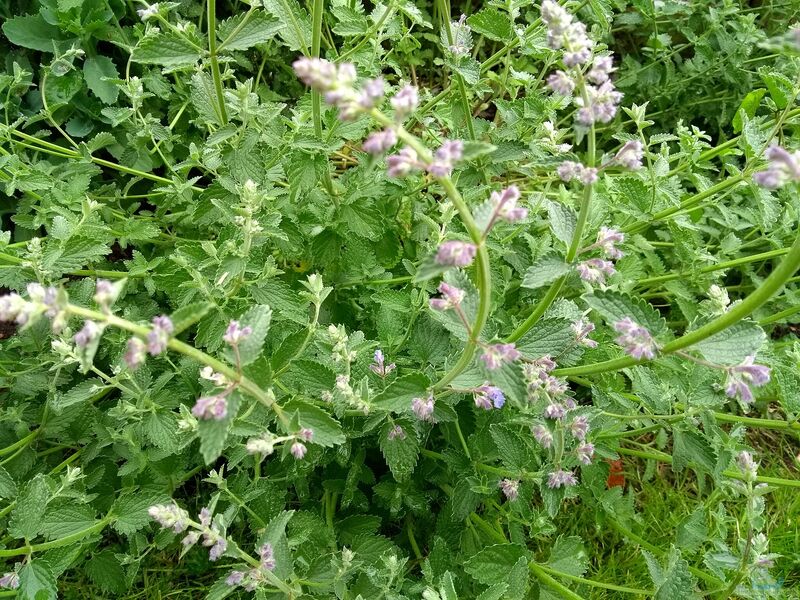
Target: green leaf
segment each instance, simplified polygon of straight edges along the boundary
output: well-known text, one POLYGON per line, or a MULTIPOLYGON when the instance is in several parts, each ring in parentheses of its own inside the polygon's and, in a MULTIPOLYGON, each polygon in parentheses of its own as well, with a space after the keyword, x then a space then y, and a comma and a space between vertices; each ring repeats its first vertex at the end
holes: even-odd
POLYGON ((309 329, 301 329, 289 335, 283 339, 271 358, 272 371, 276 372, 285 367, 297 354, 301 349, 309 333, 309 329))
POLYGON ((595 291, 594 294, 582 296, 588 305, 603 316, 610 325, 629 317, 639 325, 646 328, 654 337, 667 332, 666 322, 659 312, 643 299, 634 297, 618 292, 608 290, 606 291, 595 291))
POLYGON ((206 316, 214 306, 212 303, 203 301, 189 304, 179 308, 170 315, 174 328, 174 335, 176 336, 186 330, 206 316))
POLYGON ((561 256, 554 254, 548 254, 535 261, 527 270, 522 281, 521 286, 529 289, 536 289, 552 282, 569 272, 571 268, 564 260, 561 256))
POLYGON ((0 498, 7 499, 14 498, 17 494, 17 485, 9 473, 0 465, 0 498))
POLYGON ((134 50, 131 60, 139 63, 160 65, 171 68, 190 67, 195 65, 200 58, 200 52, 187 40, 174 32, 168 32, 155 35, 149 35, 141 40, 134 50))
POLYGON ((673 434, 673 458, 672 469, 680 473, 686 466, 691 465, 696 471, 710 473, 714 471, 716 464, 716 456, 713 448, 705 438, 696 432, 674 429, 673 434))
POLYGON ((296 0, 263 0, 263 5, 266 10, 279 20, 281 27, 279 31, 279 36, 290 50, 307 52, 311 47, 311 19, 306 10, 301 7, 296 0))
POLYGON ((577 217, 572 209, 566 205, 557 202, 547 201, 548 218, 554 235, 568 247, 571 243, 577 223, 577 217))
POLYGON ((564 319, 545 319, 537 322, 516 344, 516 348, 525 358, 536 359, 548 355, 555 357, 564 352, 575 344, 576 337, 570 322, 564 319))
POLYGON ((565 537, 560 535, 556 540, 547 563, 553 569, 575 576, 581 576, 588 570, 589 564, 589 559, 584 547, 583 542, 580 537, 574 536, 565 537))
POLYGON ((505 579, 509 571, 521 557, 528 557, 528 552, 523 545, 507 543, 488 546, 469 558, 464 565, 464 570, 479 582, 488 585, 492 584, 505 579))
MULTIPOLYGON (((272 311, 268 305, 256 305, 241 316, 238 320, 241 327, 251 327, 253 331, 238 344, 239 361, 242 366, 248 365, 256 360, 261 354, 271 321, 272 311)), ((232 348, 226 347, 225 352, 226 359, 232 364, 237 364, 236 354, 232 348)))
POLYGON ((697 597, 694 590, 695 586, 695 579, 688 570, 688 562, 682 558, 679 550, 673 546, 663 567, 653 555, 646 551, 642 550, 652 580, 655 585, 655 600, 673 600, 677 598, 688 599, 697 597))
POLYGON ((759 74, 766 85, 772 99, 780 110, 784 109, 787 105, 794 97, 794 87, 792 81, 784 75, 767 67, 759 69, 759 74))
POLYGON ((19 577, 18 600, 54 600, 58 597, 56 579, 49 564, 44 560, 40 558, 36 558, 21 568, 19 572, 19 577))
POLYGON ((508 14, 493 7, 488 7, 469 17, 467 22, 474 32, 481 34, 490 39, 501 42, 508 42, 514 40, 513 24, 508 14))
POLYGON ((748 93, 743 100, 732 122, 733 131, 738 134, 742 131, 743 125, 742 113, 752 119, 764 95, 766 94, 767 90, 763 88, 759 88, 748 93))
POLYGON ((413 398, 426 396, 431 381, 422 373, 410 373, 395 380, 384 390, 374 398, 372 403, 374 407, 383 410, 394 412, 407 412, 410 408, 411 402, 413 398))
POLYGON ((99 378, 93 377, 79 383, 65 392, 58 391, 51 403, 53 410, 58 414, 68 407, 76 404, 83 403, 104 393, 111 387, 106 385, 99 378))
POLYGON ((412 425, 398 422, 399 425, 404 425, 405 437, 397 437, 390 439, 387 434, 394 428, 394 424, 386 423, 380 434, 380 449, 395 479, 399 482, 406 481, 414 471, 419 457, 419 444, 412 425))
POLYGON ((5 21, 2 26, 2 31, 11 43, 22 47, 49 53, 54 53, 54 42, 64 40, 61 31, 55 26, 50 24, 39 14, 15 16, 5 21))
POLYGON ((292 557, 286 534, 286 528, 296 511, 287 511, 285 510, 276 515, 266 526, 264 533, 259 541, 259 545, 266 543, 272 544, 276 565, 274 573, 282 579, 287 579, 291 575, 293 568, 292 557))
POLYGON ((152 506, 158 504, 168 504, 172 499, 163 492, 145 488, 134 490, 119 495, 112 508, 112 513, 115 517, 113 528, 122 535, 130 535, 141 529, 152 521, 147 510, 152 506))
POLYGON ((103 56, 89 57, 85 60, 83 68, 84 78, 89 89, 105 104, 113 104, 117 99, 119 92, 119 88, 112 82, 103 80, 106 78, 111 79, 119 79, 119 74, 115 65, 108 57, 103 56))
POLYGON ((501 424, 495 423, 490 426, 490 433, 502 462, 510 469, 521 470, 529 469, 536 460, 536 454, 528 441, 530 433, 527 438, 518 431, 519 427, 508 424, 501 424))
MULTIPOLYGON (((340 424, 321 408, 298 400, 294 400, 285 404, 283 408, 287 415, 297 412, 299 423, 301 427, 312 429, 314 433, 312 443, 326 447, 332 446, 344 443, 345 437, 340 424)), ((293 431, 286 433, 297 433, 293 431)))
POLYGON ((247 18, 247 13, 241 13, 218 23, 217 28, 217 36, 221 42, 217 50, 245 50, 255 45, 264 43, 272 39, 281 29, 281 22, 267 13, 257 10, 247 18))
POLYGON ((67 536, 88 528, 97 523, 94 517, 94 511, 89 507, 85 505, 66 505, 48 510, 44 517, 42 529, 43 535, 49 539, 54 539, 67 536))
POLYGON ((335 384, 335 374, 330 368, 323 364, 313 360, 300 359, 292 361, 289 369, 281 376, 281 380, 286 384, 294 388, 298 388, 310 394, 317 394, 323 391, 331 390, 335 384))
POLYGON ((718 364, 730 366, 740 364, 747 356, 755 356, 766 340, 766 335, 761 327, 752 322, 740 321, 732 326, 696 344, 691 348, 697 350, 709 361, 718 364))
POLYGON ((198 420, 198 433, 200 440, 200 450, 206 465, 210 464, 220 456, 225 447, 230 430, 231 423, 238 413, 240 398, 239 393, 235 392, 228 396, 227 403, 227 413, 225 418, 221 420, 211 419, 198 420))
POLYGON ((41 530, 46 507, 50 496, 50 490, 44 474, 38 474, 22 488, 17 500, 17 504, 11 514, 8 526, 8 531, 14 538, 31 540, 36 537, 41 530))
POLYGON ((93 555, 91 559, 86 563, 85 569, 87 574, 94 584, 111 594, 120 595, 124 593, 126 589, 126 575, 120 562, 113 551, 109 550, 105 550, 93 555))

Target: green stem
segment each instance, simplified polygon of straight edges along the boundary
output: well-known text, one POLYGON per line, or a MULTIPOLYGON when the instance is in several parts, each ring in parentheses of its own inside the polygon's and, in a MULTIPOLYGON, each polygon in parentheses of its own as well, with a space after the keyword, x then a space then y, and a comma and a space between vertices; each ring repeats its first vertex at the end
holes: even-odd
MULTIPOLYGON (((742 301, 732 306, 729 311, 703 326, 684 335, 664 345, 659 354, 666 355, 696 344, 733 325, 748 316, 778 292, 800 266, 800 233, 798 235, 786 256, 762 284, 742 301)), ((619 370, 641 363, 632 357, 623 357, 598 363, 576 367, 557 369, 552 373, 561 376, 586 375, 619 370)))
MULTIPOLYGON (((645 459, 649 459, 672 465, 673 459, 669 454, 654 450, 648 451, 644 451, 621 447, 615 450, 620 454, 627 455, 645 459)), ((800 480, 792 480, 781 478, 760 475, 756 477, 756 482, 770 484, 783 487, 800 488, 800 480)), ((736 471, 730 470, 726 470, 721 473, 727 477, 743 481, 748 481, 747 477, 736 471)))
POLYGON ((571 600, 584 600, 583 597, 573 592, 555 579, 549 574, 539 565, 533 562, 529 563, 529 568, 539 581, 549 587, 564 599, 571 600))
POLYGON ((625 593, 652 596, 656 593, 651 590, 645 590, 601 582, 592 580, 562 572, 541 563, 536 565, 546 572, 557 577, 592 587, 612 590, 625 593))
POLYGON ((9 557, 26 555, 51 549, 67 546, 73 543, 103 530, 114 518, 107 516, 93 525, 87 528, 62 538, 38 544, 28 545, 19 548, 0 550, 0 557, 9 557))
POLYGON ((31 442, 39 435, 41 429, 37 429, 32 431, 27 435, 16 442, 4 448, 0 449, 0 457, 11 453, 15 451, 19 448, 27 446, 31 442))
MULTIPOLYGON (((209 366, 216 371, 226 376, 230 381, 237 382, 240 388, 274 411, 277 417, 288 430, 290 422, 278 404, 255 383, 228 365, 214 358, 198 349, 175 338, 171 338, 168 343, 168 348, 191 358, 202 364, 209 366)), ((149 327, 136 324, 112 314, 107 314, 74 305, 69 303, 65 310, 70 314, 110 325, 130 332, 141 337, 146 337, 150 331, 149 327)))
POLYGON ((208 38, 211 70, 217 98, 219 120, 223 126, 228 124, 228 118, 225 106, 224 95, 221 78, 217 53, 216 24, 216 0, 207 0, 208 38))

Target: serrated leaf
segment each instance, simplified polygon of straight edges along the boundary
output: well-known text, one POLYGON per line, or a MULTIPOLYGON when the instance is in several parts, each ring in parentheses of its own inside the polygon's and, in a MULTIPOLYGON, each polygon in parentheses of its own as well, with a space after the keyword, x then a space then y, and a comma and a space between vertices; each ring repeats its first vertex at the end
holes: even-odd
POLYGON ((730 366, 740 364, 747 356, 755 356, 766 340, 766 335, 761 327, 752 322, 740 321, 732 326, 690 347, 697 350, 709 361, 717 364, 730 366))
POLYGON ((557 357, 575 344, 575 335, 570 322, 564 319, 545 319, 537 322, 516 344, 517 349, 526 359, 537 359, 547 355, 557 357))
POLYGON ((514 39, 513 24, 508 14, 493 7, 489 7, 481 10, 477 13, 470 16, 467 20, 468 25, 472 28, 473 31, 495 41, 508 42, 514 39))
POLYGON ((548 201, 547 204, 548 217, 553 234, 568 247, 571 243, 577 223, 577 217, 571 208, 563 204, 556 202, 548 201))
POLYGON ((125 573, 120 562, 112 551, 105 550, 96 554, 86 563, 85 568, 87 574, 93 583, 109 593, 117 595, 122 594, 126 589, 126 578, 125 573))
POLYGON ((306 10, 301 7, 296 0, 263 0, 263 6, 268 12, 280 21, 281 27, 279 31, 279 36, 290 50, 307 52, 311 45, 311 19, 306 10))
MULTIPOLYGON (((241 327, 250 327, 253 331, 238 344, 239 365, 245 366, 255 361, 261 353, 271 323, 272 311, 268 305, 256 305, 243 314, 238 320, 241 327)), ((230 364, 237 364, 236 354, 232 348, 225 348, 225 355, 230 364)))
POLYGON ((17 494, 17 486, 14 480, 8 472, 0 465, 0 498, 9 499, 14 498, 17 494))
POLYGON ((408 426, 404 427, 406 433, 405 437, 400 436, 390 439, 388 433, 394 428, 393 424, 387 423, 383 428, 380 434, 380 449, 395 479, 399 482, 406 481, 414 471, 419 457, 419 443, 412 427, 408 426))
POLYGON ((63 36, 59 28, 49 23, 39 14, 15 16, 6 20, 2 25, 2 31, 11 43, 22 47, 49 53, 54 53, 54 42, 62 40, 63 36))
POLYGON ((691 465, 696 471, 710 473, 714 471, 716 464, 716 457, 714 449, 704 437, 695 432, 676 429, 673 432, 673 458, 672 467, 676 472, 680 472, 687 466, 691 465))
POLYGON ((574 536, 559 536, 556 540, 549 557, 547 565, 556 570, 575 576, 581 576, 588 570, 589 564, 589 559, 584 547, 583 542, 580 537, 574 536))
POLYGON ((218 23, 217 28, 217 35, 220 41, 218 50, 245 50, 253 46, 267 42, 275 36, 281 29, 281 22, 264 11, 257 10, 253 14, 241 13, 218 23))
POLYGON ((766 94, 767 90, 763 88, 759 88, 748 93, 743 100, 732 122, 733 131, 738 134, 742 131, 743 121, 741 110, 746 117, 751 118, 754 116, 762 98, 766 94))
POLYGON ((682 558, 679 550, 673 546, 663 567, 653 555, 644 550, 642 552, 655 587, 654 599, 659 600, 689 599, 697 597, 694 590, 695 586, 695 579, 688 570, 688 562, 682 558))
POLYGON ((51 404, 54 411, 58 413, 70 406, 85 402, 102 394, 111 387, 106 385, 99 378, 93 377, 79 383, 65 392, 56 392, 56 395, 51 404))
POLYGON ((111 511, 115 517, 113 528, 122 535, 130 535, 141 529, 152 521, 147 511, 152 506, 158 504, 165 504, 171 501, 170 497, 165 493, 145 488, 125 493, 117 498, 111 511))
POLYGON ((314 433, 312 443, 326 447, 341 444, 346 440, 340 424, 325 411, 321 408, 298 400, 294 400, 285 404, 283 408, 287 415, 297 412, 299 423, 301 427, 312 429, 314 433))
POLYGON ((199 321, 209 313, 214 306, 211 302, 195 302, 179 308, 170 315, 174 328, 173 335, 176 336, 186 330, 199 321))
POLYGON ((240 401, 240 396, 236 391, 228 396, 227 403, 227 414, 222 420, 210 419, 198 420, 198 435, 200 439, 200 451, 206 464, 210 464, 216 460, 221 454, 225 447, 232 423, 238 412, 240 401))
POLYGON ((104 79, 115 79, 119 78, 119 74, 115 65, 108 57, 102 56, 96 56, 85 59, 83 68, 84 78, 89 89, 105 104, 113 104, 117 99, 119 92, 119 88, 113 83, 104 79))
POLYGON ((372 403, 375 408, 395 412, 407 412, 410 408, 412 398, 425 396, 430 385, 430 381, 423 373, 411 373, 396 379, 384 390, 373 399, 372 403))
POLYGON ((64 537, 88 528, 97 523, 94 517, 94 511, 86 505, 67 505, 49 509, 45 515, 42 528, 42 534, 49 539, 54 539, 64 537))
POLYGON ((335 383, 335 374, 330 368, 323 364, 313 360, 300 359, 292 362, 289 369, 280 378, 287 384, 295 388, 299 388, 304 391, 310 394, 317 394, 323 391, 332 389, 335 383))
POLYGON ((790 99, 794 98, 794 86, 791 80, 783 74, 771 69, 765 67, 759 70, 759 74, 766 85, 769 91, 771 97, 778 109, 784 109, 787 105, 790 99))
POLYGON ((618 292, 608 290, 604 291, 596 291, 592 294, 583 296, 587 304, 593 309, 602 315, 610 326, 628 316, 639 325, 648 329, 653 336, 657 336, 667 332, 666 322, 659 312, 643 299, 634 297, 618 292))
POLYGON ((562 257, 554 254, 549 254, 538 259, 527 270, 522 281, 521 286, 529 289, 536 289, 552 282, 569 272, 571 267, 566 263, 562 257))
POLYGON ((8 526, 8 531, 14 538, 31 540, 36 537, 42 528, 45 511, 50 495, 50 490, 44 474, 38 474, 21 489, 17 500, 17 504, 11 514, 8 526))
POLYGON ((168 68, 190 67, 195 65, 200 58, 200 52, 188 40, 174 32, 167 32, 154 35, 149 35, 141 40, 134 50, 131 60, 139 63, 160 65, 168 68))
POLYGON ((464 570, 479 582, 488 585, 495 583, 499 580, 504 580, 509 571, 521 557, 527 557, 528 553, 523 545, 507 543, 488 546, 469 558, 464 565, 464 570))
POLYGON ((178 450, 178 424, 175 415, 169 412, 156 412, 150 414, 144 419, 143 428, 145 434, 152 444, 162 449, 172 452, 178 450))
POLYGON ((21 568, 19 572, 19 587, 17 590, 17 596, 18 600, 55 600, 57 597, 57 590, 56 579, 48 563, 44 560, 40 558, 36 558, 21 568))
POLYGON ((508 424, 492 424, 490 427, 490 433, 502 462, 508 467, 512 469, 522 470, 529 469, 534 462, 535 458, 535 454, 528 441, 523 435, 519 433, 518 428, 508 424))

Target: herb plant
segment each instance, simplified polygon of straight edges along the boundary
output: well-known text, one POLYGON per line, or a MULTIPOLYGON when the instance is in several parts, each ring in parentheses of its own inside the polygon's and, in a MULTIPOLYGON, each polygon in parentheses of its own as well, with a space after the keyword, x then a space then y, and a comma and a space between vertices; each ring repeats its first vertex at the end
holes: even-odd
POLYGON ((798 288, 800 30, 792 27, 799 3, 499 0, 483 3, 335 0, 124 2, 120 0, 24 0, 3 4, 0 149, 3 218, 0 239, 0 378, 0 597, 367 599, 789 598, 798 578, 800 351, 793 319, 800 311, 798 288))

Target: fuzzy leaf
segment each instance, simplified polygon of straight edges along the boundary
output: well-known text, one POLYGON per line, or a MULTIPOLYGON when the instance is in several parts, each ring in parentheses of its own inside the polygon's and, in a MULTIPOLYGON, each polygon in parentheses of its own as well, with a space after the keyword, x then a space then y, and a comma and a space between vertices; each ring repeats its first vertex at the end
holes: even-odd
POLYGON ((119 78, 119 74, 115 65, 108 57, 101 56, 87 58, 84 64, 83 71, 85 80, 89 89, 105 104, 113 104, 117 99, 119 92, 119 88, 113 83, 104 79, 115 79, 119 78))
POLYGON ((726 365, 734 365, 739 364, 748 356, 755 356, 766 340, 766 335, 761 327, 752 322, 740 321, 734 325, 696 344, 692 348, 698 350, 707 360, 717 364, 726 365))
POLYGON ((241 13, 218 23, 217 30, 217 35, 220 41, 218 50, 245 50, 253 46, 267 42, 275 36, 281 29, 281 22, 264 11, 258 11, 247 17, 245 13, 241 13))
MULTIPOLYGON (((238 320, 241 327, 252 327, 252 332, 239 343, 238 346, 240 365, 244 366, 253 362, 260 356, 270 325, 272 313, 270 306, 265 305, 258 305, 253 307, 241 316, 238 320)), ((232 364, 237 364, 236 353, 230 348, 225 348, 225 355, 228 361, 232 364)))
POLYGON ((535 261, 527 270, 522 281, 521 286, 529 289, 536 289, 547 285, 566 274, 570 271, 570 266, 566 263, 562 257, 554 254, 548 254, 535 261))
POLYGON ((11 514, 8 526, 8 531, 14 538, 31 540, 36 537, 42 528, 45 511, 50 495, 50 490, 44 475, 38 474, 21 489, 17 500, 17 504, 11 514))
POLYGON ((298 416, 300 426, 306 428, 311 428, 314 432, 312 443, 326 447, 341 444, 346 440, 340 424, 321 408, 298 400, 294 400, 284 405, 284 411, 289 415, 296 411, 298 416))
POLYGON ((523 545, 507 543, 488 546, 469 558, 464 565, 465 571, 479 582, 488 585, 504 579, 510 570, 520 558, 527 557, 528 553, 523 545))
POLYGON ((595 291, 594 294, 582 296, 588 305, 602 315, 611 326, 626 317, 630 317, 639 325, 648 329, 653 336, 657 336, 667 332, 666 322, 659 312, 643 299, 634 297, 614 291, 595 291))
POLYGON ((395 479, 399 482, 407 480, 413 472, 419 458, 419 445, 413 427, 404 427, 406 434, 405 438, 397 437, 389 440, 388 433, 394 428, 392 424, 386 423, 380 434, 380 449, 395 479))
POLYGON ((409 410, 413 398, 426 396, 430 381, 426 376, 420 373, 411 373, 395 380, 384 390, 374 398, 372 403, 376 408, 393 412, 405 412, 409 410))

